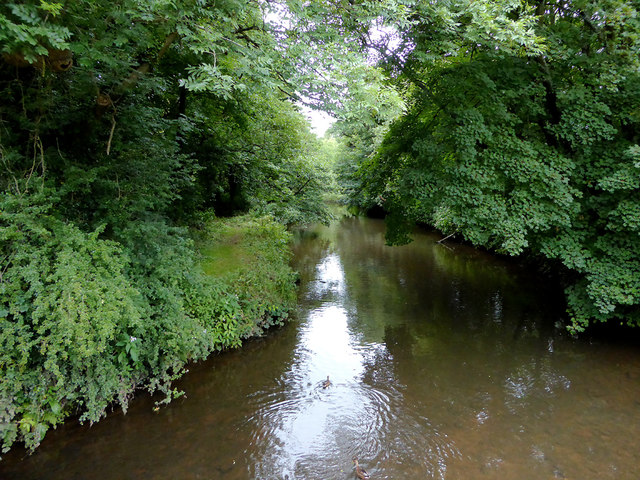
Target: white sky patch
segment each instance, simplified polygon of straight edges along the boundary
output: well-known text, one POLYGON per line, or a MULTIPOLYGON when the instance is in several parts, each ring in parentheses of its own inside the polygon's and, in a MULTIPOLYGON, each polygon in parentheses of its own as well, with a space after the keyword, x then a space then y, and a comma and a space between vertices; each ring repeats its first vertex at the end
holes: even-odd
POLYGON ((373 23, 369 35, 370 40, 376 45, 382 49, 382 51, 372 47, 368 49, 368 63, 374 65, 385 56, 390 56, 397 55, 401 42, 401 38, 397 30, 392 26, 384 25, 381 19, 379 19, 373 23))
POLYGON ((271 2, 263 6, 263 18, 265 22, 277 28, 291 28, 290 14, 286 6, 287 5, 279 4, 276 2, 271 2))
POLYGON ((299 105, 300 109, 303 114, 307 118, 311 125, 311 130, 319 137, 323 137, 327 130, 335 121, 335 119, 325 112, 312 109, 304 105, 299 105))

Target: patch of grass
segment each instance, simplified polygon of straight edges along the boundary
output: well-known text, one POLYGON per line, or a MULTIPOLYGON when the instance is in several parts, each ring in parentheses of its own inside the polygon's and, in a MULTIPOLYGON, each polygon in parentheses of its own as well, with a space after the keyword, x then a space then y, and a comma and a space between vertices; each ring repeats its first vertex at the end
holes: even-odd
POLYGON ((221 243, 207 246, 200 249, 202 257, 200 263, 203 270, 207 275, 222 277, 228 274, 241 270, 247 261, 247 248, 243 245, 231 243, 221 243))
POLYGON ((203 271, 208 275, 222 281, 226 286, 226 290, 237 298, 241 309, 239 323, 240 333, 243 338, 261 334, 263 330, 275 324, 283 325, 295 303, 295 285, 296 275, 289 266, 291 252, 289 246, 291 236, 284 226, 277 223, 270 217, 258 217, 247 215, 229 218, 209 218, 204 223, 204 228, 196 234, 196 245, 200 255, 200 264, 203 271))

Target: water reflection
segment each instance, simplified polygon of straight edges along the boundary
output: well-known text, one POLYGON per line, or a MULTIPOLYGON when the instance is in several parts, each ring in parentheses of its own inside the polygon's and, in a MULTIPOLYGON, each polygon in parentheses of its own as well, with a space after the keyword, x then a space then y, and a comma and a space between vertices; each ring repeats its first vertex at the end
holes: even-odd
POLYGON ((313 298, 328 301, 333 301, 339 304, 345 295, 345 283, 344 274, 339 256, 333 252, 324 257, 316 267, 317 273, 316 277, 309 285, 307 299, 313 298), (336 298, 325 298, 329 293, 334 294, 336 298))
MULTIPOLYGON (((251 473, 257 478, 352 478, 351 458, 356 455, 375 478, 393 478, 411 472, 436 478, 445 478, 447 460, 460 455, 453 442, 433 426, 421 402, 407 403, 404 394, 405 387, 395 375, 394 360, 383 339, 375 342, 358 328, 363 320, 357 306, 350 299, 340 252, 334 250, 335 245, 328 244, 314 270, 314 278, 308 278, 303 296, 310 306, 304 310, 293 362, 288 371, 283 374, 284 394, 279 384, 272 389, 256 393, 255 402, 260 406, 255 415, 248 419, 249 429, 255 431, 254 442, 257 447, 251 460, 256 469, 251 473), (324 389, 322 383, 328 375, 332 384, 324 389)), ((366 258, 359 264, 373 275, 371 264, 366 258)))
MULTIPOLYGON (((308 300, 319 302, 318 306, 303 313, 306 317, 301 326, 292 364, 282 377, 284 395, 279 384, 272 389, 255 393, 255 403, 260 406, 255 415, 248 419, 249 429, 256 431, 254 440, 258 448, 252 455, 256 478, 267 478, 278 476, 293 478, 313 478, 341 471, 349 462, 349 445, 355 453, 358 437, 356 433, 362 426, 359 421, 373 405, 358 386, 358 379, 363 373, 363 358, 356 340, 349 329, 347 312, 341 305, 346 294, 344 273, 338 254, 329 253, 317 263, 315 278, 308 282, 305 295, 308 300), (325 389, 323 382, 329 376, 331 385, 325 389)), ((379 396, 375 401, 376 408, 385 408, 379 396)))
POLYGON ((296 265, 301 277, 300 305, 297 321, 258 340, 190 368, 191 372, 178 383, 188 396, 153 414, 151 399, 138 397, 126 417, 116 413, 92 427, 69 424, 48 435, 39 452, 23 461, 24 452, 14 451, 0 465, 1 479, 243 479, 338 480, 354 478, 352 456, 357 456, 374 479, 426 478, 435 479, 635 479, 640 452, 634 447, 640 438, 640 355, 636 347, 574 341, 554 326, 561 310, 540 280, 523 270, 467 247, 437 245, 437 237, 419 233, 415 242, 403 247, 385 247, 382 222, 350 218, 339 225, 306 232, 296 246, 296 265), (328 375, 332 386, 322 388, 328 375))

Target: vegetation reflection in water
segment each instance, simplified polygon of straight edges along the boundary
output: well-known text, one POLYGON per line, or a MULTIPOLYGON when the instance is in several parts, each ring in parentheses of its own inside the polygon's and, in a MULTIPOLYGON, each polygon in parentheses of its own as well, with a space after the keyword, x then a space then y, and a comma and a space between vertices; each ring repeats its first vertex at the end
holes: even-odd
POLYGON ((542 282, 517 267, 462 245, 437 245, 435 235, 420 233, 414 243, 401 247, 385 247, 382 222, 353 218, 336 225, 302 231, 294 247, 301 280, 297 321, 241 348, 193 366, 178 385, 188 396, 153 414, 151 399, 137 398, 126 416, 116 414, 91 428, 68 425, 54 432, 34 455, 21 461, 17 453, 0 462, 0 479, 125 478, 345 480, 355 478, 352 459, 355 455, 373 479, 425 478, 442 479, 633 479, 640 454, 633 446, 640 437, 638 402, 640 395, 640 356, 635 346, 570 339, 557 323, 560 308, 542 282), (328 374, 332 385, 322 388, 328 374))
MULTIPOLYGON (((379 222, 352 218, 338 228, 323 231, 313 245, 323 245, 319 257, 340 259, 347 287, 338 300, 347 313, 347 325, 364 367, 355 387, 384 393, 384 399, 362 415, 361 422, 373 428, 340 452, 344 464, 353 449, 379 478, 398 478, 409 475, 437 478, 633 478, 639 456, 627 448, 628 439, 639 438, 637 401, 640 360, 635 347, 579 341, 569 338, 559 322, 561 309, 555 285, 547 285, 522 269, 466 247, 437 245, 435 236, 419 233, 417 242, 401 248, 384 246, 383 227, 379 222)), ((309 311, 321 310, 326 297, 309 295, 306 300, 309 311)), ((303 278, 318 274, 303 269, 303 278)), ((297 258, 308 256, 300 250, 297 258)))

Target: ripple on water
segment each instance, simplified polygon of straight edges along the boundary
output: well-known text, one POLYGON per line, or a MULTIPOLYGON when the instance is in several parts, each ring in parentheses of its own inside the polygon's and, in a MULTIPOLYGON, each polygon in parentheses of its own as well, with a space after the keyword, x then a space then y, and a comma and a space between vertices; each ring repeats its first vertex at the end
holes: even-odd
POLYGON ((330 297, 342 298, 345 294, 345 284, 343 267, 340 258, 337 254, 330 254, 324 258, 316 267, 316 278, 307 285, 306 300, 321 300, 330 297))
POLYGON ((401 382, 395 376, 393 359, 384 344, 365 341, 351 326, 357 312, 347 310, 344 304, 345 288, 343 267, 337 254, 329 254, 316 267, 317 278, 307 286, 307 299, 320 302, 309 310, 300 328, 298 342, 291 366, 269 389, 256 392, 250 399, 256 411, 240 428, 249 434, 252 446, 251 461, 253 478, 304 478, 343 479, 353 475, 352 459, 355 455, 375 478, 396 478, 411 473, 432 478, 444 478, 448 459, 459 456, 458 450, 450 439, 438 431, 428 418, 406 403, 401 382), (328 373, 331 378, 331 387, 324 389, 322 383, 328 373))
POLYGON ((315 384, 299 383, 284 391, 263 391, 253 396, 252 401, 261 406, 246 421, 244 427, 251 431, 251 442, 254 447, 252 462, 255 466, 255 476, 262 478, 284 478, 285 473, 291 478, 344 478, 344 474, 352 471, 351 458, 356 455, 376 478, 393 478, 396 473, 411 471, 428 475, 432 478, 444 478, 447 460, 461 455, 451 440, 436 429, 428 419, 409 408, 404 402, 402 392, 390 384, 383 388, 352 381, 334 384, 326 390, 315 384))

